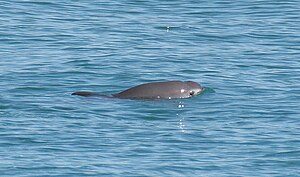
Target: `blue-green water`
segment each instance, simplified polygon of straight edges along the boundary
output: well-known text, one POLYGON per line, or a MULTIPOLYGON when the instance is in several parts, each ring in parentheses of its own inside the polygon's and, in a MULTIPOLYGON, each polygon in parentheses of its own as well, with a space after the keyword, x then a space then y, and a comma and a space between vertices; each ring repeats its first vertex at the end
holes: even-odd
POLYGON ((220 176, 299 176, 300 170, 300 1, 266 1, 262 0, 250 1, 134 1, 60 1, 0 0, 0 176, 220 176), (121 100, 105 98, 83 98, 69 95, 74 91, 85 90, 108 94, 117 92, 141 83, 166 80, 193 80, 209 88, 203 95, 184 100, 148 101, 121 100))

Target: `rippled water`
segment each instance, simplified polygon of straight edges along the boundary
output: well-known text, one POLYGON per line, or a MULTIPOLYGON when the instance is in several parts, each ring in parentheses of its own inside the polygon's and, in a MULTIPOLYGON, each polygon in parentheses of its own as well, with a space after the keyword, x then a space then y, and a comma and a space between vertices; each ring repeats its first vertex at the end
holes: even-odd
POLYGON ((136 1, 60 1, 0 0, 0 175, 7 176, 218 176, 298 176, 300 172, 300 81, 300 1, 267 1, 261 0, 251 1, 136 1), (190 99, 157 101, 140 101, 103 98, 83 98, 69 95, 74 91, 84 90, 110 94, 141 83, 165 80, 193 80, 208 88, 204 94, 190 99))

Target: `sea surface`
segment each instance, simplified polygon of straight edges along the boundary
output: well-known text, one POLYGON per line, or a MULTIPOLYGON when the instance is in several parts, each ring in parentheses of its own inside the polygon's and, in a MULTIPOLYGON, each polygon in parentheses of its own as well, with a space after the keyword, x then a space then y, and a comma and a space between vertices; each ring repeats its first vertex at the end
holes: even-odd
POLYGON ((270 1, 266 0, 242 1, 150 0, 131 1, 123 0, 78 1, 64 0, 0 0, 0 176, 135 176, 183 176, 212 176, 280 176, 289 177, 300 176, 300 1, 270 1), (203 94, 189 99, 177 99, 156 101, 103 98, 88 98, 70 95, 75 91, 92 91, 104 94, 112 94, 142 83, 169 80, 192 80, 207 88, 203 94))

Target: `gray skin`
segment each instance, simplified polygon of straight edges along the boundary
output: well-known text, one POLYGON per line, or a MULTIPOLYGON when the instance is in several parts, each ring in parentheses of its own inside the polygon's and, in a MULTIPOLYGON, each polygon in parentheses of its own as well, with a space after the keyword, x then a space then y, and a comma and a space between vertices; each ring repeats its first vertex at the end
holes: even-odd
MULTIPOLYGON (((112 95, 108 97, 112 97, 124 99, 164 99, 185 98, 189 98, 197 95, 201 93, 201 92, 205 89, 198 84, 198 83, 191 81, 167 81, 165 82, 155 82, 143 84, 133 87, 121 92, 116 94, 112 94, 112 95)), ((106 96, 92 92, 75 92, 71 94, 73 95, 86 96, 106 96)))

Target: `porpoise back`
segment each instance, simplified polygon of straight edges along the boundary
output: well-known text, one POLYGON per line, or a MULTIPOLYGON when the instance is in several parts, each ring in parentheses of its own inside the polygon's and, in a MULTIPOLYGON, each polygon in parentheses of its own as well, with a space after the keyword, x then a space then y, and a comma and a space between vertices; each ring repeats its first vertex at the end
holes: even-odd
MULTIPOLYGON (((184 98, 189 98, 199 94, 200 93, 204 90, 198 83, 191 81, 168 81, 164 82, 154 82, 142 84, 128 89, 116 94, 112 94, 112 97, 124 99, 163 99, 184 98)), ((88 96, 96 96, 100 95, 103 96, 103 95, 91 92, 75 92, 71 95, 88 96)))
POLYGON ((112 95, 118 98, 139 99, 163 99, 182 98, 188 98, 193 96, 199 94, 203 89, 198 83, 190 81, 182 82, 184 81, 169 81, 165 82, 155 82, 143 84, 130 88, 117 94, 112 95))

